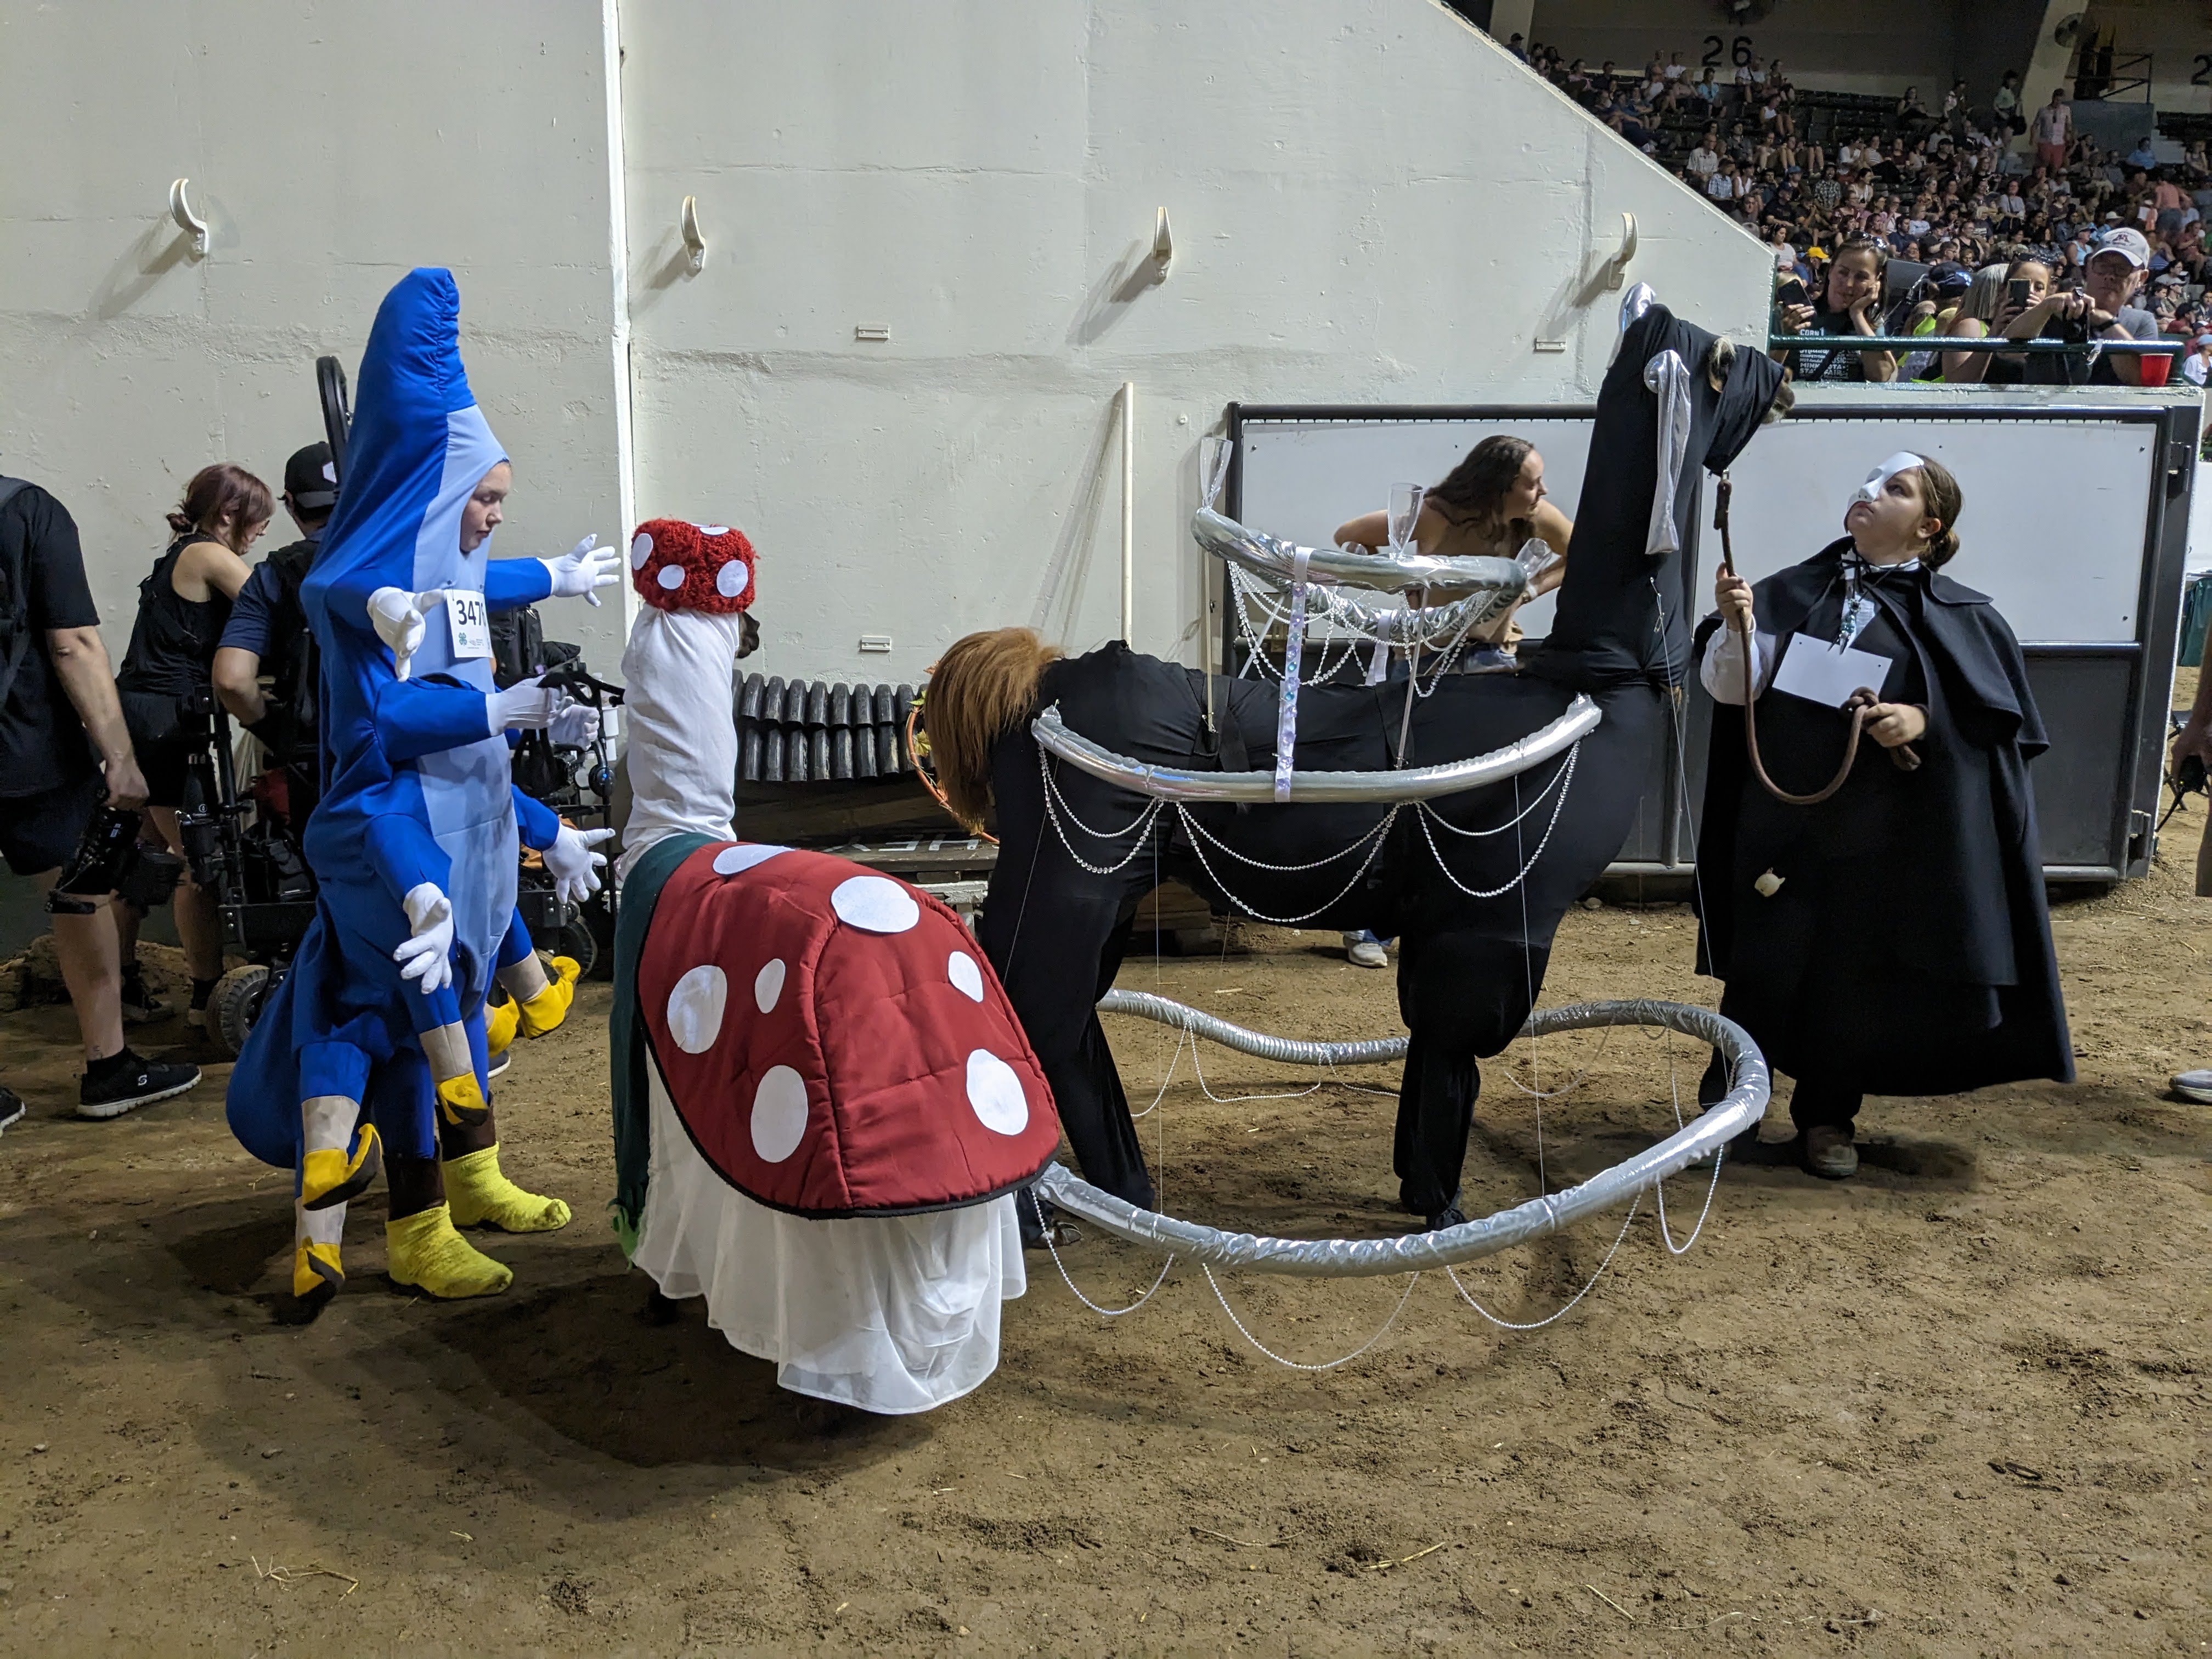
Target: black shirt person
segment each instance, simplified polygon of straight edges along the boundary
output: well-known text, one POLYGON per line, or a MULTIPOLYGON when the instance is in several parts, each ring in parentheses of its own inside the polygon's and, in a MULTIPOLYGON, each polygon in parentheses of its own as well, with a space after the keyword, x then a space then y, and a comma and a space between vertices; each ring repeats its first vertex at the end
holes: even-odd
MULTIPOLYGON (((141 585, 138 614, 116 685, 148 787, 148 811, 156 831, 173 854, 183 854, 176 811, 183 803, 187 758, 198 739, 187 715, 186 699, 210 689, 210 667, 224 624, 250 571, 243 556, 267 526, 273 506, 264 483, 241 466, 219 462, 194 474, 179 508, 167 515, 174 538, 141 585)), ((213 896, 186 877, 174 894, 173 911, 193 988, 191 1024, 204 1024, 206 1001, 222 970, 221 941, 213 896)), ((126 905, 119 913, 125 961, 135 953, 137 918, 126 905)))
POLYGON ((337 496, 330 445, 318 441, 295 453, 287 462, 283 503, 301 533, 300 538, 267 556, 254 568, 236 596, 212 662, 211 677, 216 694, 233 716, 260 738, 283 786, 283 811, 296 832, 311 810, 319 785, 316 718, 315 655, 298 591, 313 562, 337 496), (260 682, 265 675, 270 684, 265 695, 260 682))
MULTIPOLYGON (((1880 333, 1881 304, 1887 258, 1887 249, 1878 241, 1855 237, 1840 245, 1828 264, 1813 303, 1782 305, 1776 332, 1800 335, 1873 336, 1880 333)), ((1897 377, 1898 362, 1890 351, 1807 346, 1791 348, 1776 354, 1796 380, 1890 381, 1897 377)))
MULTIPOLYGON (((1704 624, 1701 676, 1719 704, 1742 706, 1749 678, 1763 762, 1777 789, 1813 795, 1837 773, 1849 728, 1842 705, 1862 684, 1877 697, 1857 758, 1838 792, 1814 805, 1778 801, 1751 770, 1743 722, 1724 706, 1715 720, 1699 850, 1700 969, 1726 981, 1719 1012, 1746 1028, 1776 1071, 1796 1079, 1790 1109, 1808 1171, 1838 1180, 1856 1172, 1854 1127, 1863 1095, 1942 1095, 2027 1078, 2073 1080, 2073 1060, 2051 942, 2027 763, 2048 746, 2014 635, 1988 599, 1939 573, 1956 551, 1962 492, 1947 469, 1923 456, 1899 453, 1878 466, 1846 509, 1844 538, 1753 587, 1731 574, 1716 582, 1721 615, 1704 624), (1906 770, 1889 758, 1908 744, 1918 764, 1906 770), (1749 676, 1738 625, 1753 635, 1749 676)), ((1710 1073, 1702 1093, 1716 1099, 1725 1081, 1710 1073)))
MULTIPOLYGON (((147 789, 121 713, 83 564, 77 527, 64 504, 35 483, 0 477, 0 853, 11 871, 49 888, 71 857, 103 793, 109 805, 131 811, 143 805, 147 789)), ((147 1062, 127 1048, 124 1038, 118 935, 111 905, 98 902, 90 911, 52 915, 57 956, 82 1038, 88 1070, 80 1085, 79 1114, 105 1118, 188 1088, 199 1079, 197 1067, 147 1062)), ((0 1088, 0 1128, 23 1115, 23 1103, 10 1091, 0 1088)))

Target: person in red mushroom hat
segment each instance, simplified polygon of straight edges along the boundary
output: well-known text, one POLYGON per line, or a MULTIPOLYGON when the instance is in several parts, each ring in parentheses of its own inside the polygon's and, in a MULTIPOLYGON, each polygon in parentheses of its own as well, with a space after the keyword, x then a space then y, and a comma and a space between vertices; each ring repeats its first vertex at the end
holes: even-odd
POLYGON ((1013 1195, 1052 1158, 1060 1132, 1044 1073, 982 951, 950 908, 908 885, 830 854, 735 841, 732 830, 735 753, 729 672, 743 643, 732 624, 751 592, 752 550, 736 532, 658 520, 641 527, 631 547, 634 577, 648 604, 624 657, 633 810, 626 830, 611 1054, 617 1176, 613 1220, 626 1252, 668 1297, 705 1297, 710 1322, 738 1348, 775 1362, 784 1388, 880 1413, 925 1411, 973 1390, 996 1369, 1001 1303, 1027 1288, 1013 1195))
POLYGON ((731 696, 732 668, 757 642, 757 629, 747 613, 754 599, 757 555, 744 532, 730 526, 659 518, 639 525, 630 542, 632 581, 646 607, 633 627, 623 659, 628 775, 632 801, 616 871, 619 881, 653 843, 669 834, 692 833, 727 839, 732 830, 738 742, 731 696))

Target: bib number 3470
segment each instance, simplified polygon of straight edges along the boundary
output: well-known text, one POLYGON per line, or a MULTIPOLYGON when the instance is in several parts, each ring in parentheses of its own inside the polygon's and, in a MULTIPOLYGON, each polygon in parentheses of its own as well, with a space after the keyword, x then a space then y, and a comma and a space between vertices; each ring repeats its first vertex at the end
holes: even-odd
POLYGON ((482 592, 455 590, 448 590, 447 601, 453 655, 458 659, 490 657, 492 651, 485 597, 482 592))

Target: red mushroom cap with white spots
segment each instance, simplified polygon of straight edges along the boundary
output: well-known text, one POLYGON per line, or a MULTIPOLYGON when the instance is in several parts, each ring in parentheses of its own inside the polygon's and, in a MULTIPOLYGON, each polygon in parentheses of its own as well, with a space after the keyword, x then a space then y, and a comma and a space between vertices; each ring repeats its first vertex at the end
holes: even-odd
POLYGON ((1053 1157, 1060 1129, 1044 1073, 981 948, 948 906, 909 885, 829 854, 759 844, 720 842, 695 851, 662 887, 636 982, 654 1059, 678 1114, 702 1157, 734 1188, 768 1206, 812 1218, 897 1215, 975 1204, 1028 1182, 1053 1157))
POLYGON ((754 598, 757 551, 742 532, 727 526, 659 519, 640 524, 631 539, 629 559, 634 585, 646 603, 664 611, 690 611, 726 614, 749 610, 754 598))

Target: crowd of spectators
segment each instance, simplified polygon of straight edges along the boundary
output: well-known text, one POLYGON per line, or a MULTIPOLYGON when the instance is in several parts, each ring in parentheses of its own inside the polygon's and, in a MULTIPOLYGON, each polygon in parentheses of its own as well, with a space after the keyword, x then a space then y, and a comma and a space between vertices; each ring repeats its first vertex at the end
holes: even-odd
POLYGON ((2030 110, 2012 73, 1989 99, 1976 100, 1960 81, 1932 104, 1911 86, 1884 112, 1811 107, 1777 62, 1749 61, 1729 70, 1688 68, 1678 53, 1656 54, 1639 73, 1565 58, 1555 48, 1516 45, 1525 62, 1771 246, 1783 277, 1821 290, 1836 253, 1847 245, 1869 249, 1877 270, 1893 258, 1932 267, 1954 287, 1947 294, 1923 285, 1912 312, 1881 295, 1883 330, 1925 331, 1932 313, 1944 331, 1975 271, 2039 265, 2045 289, 2061 295, 2087 292, 2088 263, 2117 230, 2139 232, 2146 256, 2130 306, 2154 319, 2157 333, 2192 341, 2212 331, 2203 206, 2212 204, 2212 170, 2202 137, 2162 163, 2147 133, 2126 155, 2104 148, 2076 125, 2064 90, 2030 110))

